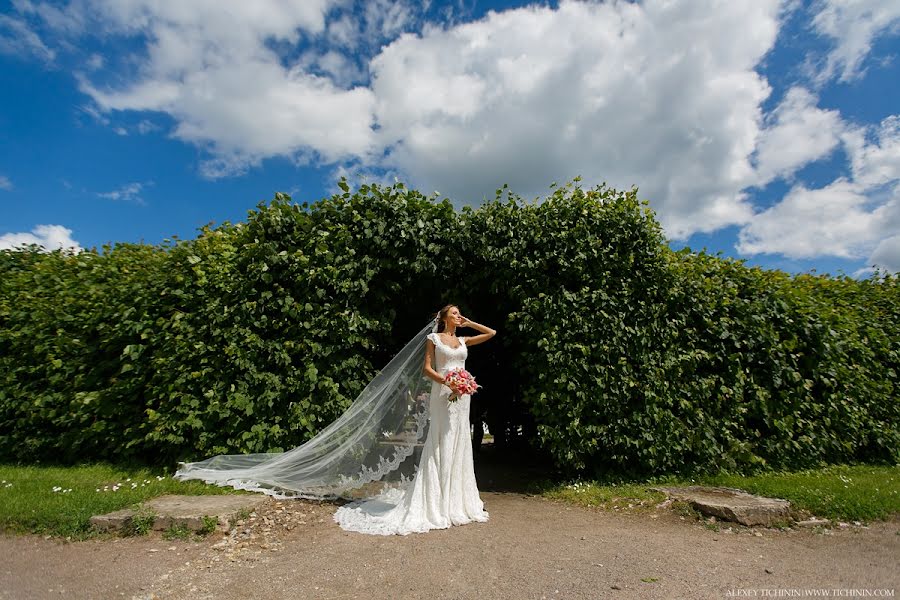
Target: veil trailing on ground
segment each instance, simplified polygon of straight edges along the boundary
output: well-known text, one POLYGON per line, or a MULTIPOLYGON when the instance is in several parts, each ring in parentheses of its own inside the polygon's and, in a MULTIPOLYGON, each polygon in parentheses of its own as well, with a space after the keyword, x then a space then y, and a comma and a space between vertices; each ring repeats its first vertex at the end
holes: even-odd
POLYGON ((438 330, 436 317, 399 351, 366 387, 345 413, 305 444, 282 453, 218 455, 199 462, 179 462, 180 466, 173 477, 178 480, 198 479, 209 483, 260 492, 279 498, 340 498, 355 499, 366 498, 401 489, 411 482, 419 463, 428 428, 428 405, 432 381, 423 374, 424 351, 427 333, 438 330))

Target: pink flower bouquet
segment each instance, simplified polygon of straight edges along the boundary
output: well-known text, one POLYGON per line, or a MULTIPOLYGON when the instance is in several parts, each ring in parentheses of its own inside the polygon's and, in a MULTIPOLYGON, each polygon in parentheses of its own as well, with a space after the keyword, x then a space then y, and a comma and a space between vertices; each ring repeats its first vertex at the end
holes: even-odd
MULTIPOLYGON (((461 395, 472 394, 476 392, 478 388, 483 387, 476 383, 474 376, 464 369, 453 369, 447 372, 444 378, 444 384, 448 385, 453 384, 457 386, 457 389, 461 395)), ((455 393, 451 393, 448 401, 453 402, 459 398, 455 393)))

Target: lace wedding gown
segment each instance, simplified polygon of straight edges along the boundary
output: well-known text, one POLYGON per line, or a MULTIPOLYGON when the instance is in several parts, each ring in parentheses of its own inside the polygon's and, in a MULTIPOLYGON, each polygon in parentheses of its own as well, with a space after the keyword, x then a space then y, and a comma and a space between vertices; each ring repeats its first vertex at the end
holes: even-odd
MULTIPOLYGON (((464 395, 454 402, 448 402, 450 388, 433 381, 429 402, 430 423, 421 458, 412 483, 401 489, 391 489, 377 497, 344 505, 335 512, 334 519, 344 530, 377 535, 407 534, 447 528, 476 521, 485 522, 489 517, 479 496, 474 471, 469 415, 471 396, 464 395)), ((427 336, 435 345, 436 371, 442 375, 452 368, 464 368, 467 351, 464 338, 458 338, 459 346, 454 348, 444 344, 437 332, 427 336)))

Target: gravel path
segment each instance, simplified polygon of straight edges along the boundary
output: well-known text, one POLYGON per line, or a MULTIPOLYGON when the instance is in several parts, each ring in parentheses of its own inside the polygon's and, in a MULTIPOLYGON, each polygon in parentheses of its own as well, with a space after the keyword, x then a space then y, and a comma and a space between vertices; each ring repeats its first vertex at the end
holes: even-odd
POLYGON ((481 492, 491 521, 409 536, 380 537, 343 532, 332 520, 334 504, 268 499, 254 517, 228 534, 217 533, 201 542, 163 540, 157 532, 146 538, 122 538, 68 543, 36 536, 0 536, 0 599, 77 598, 179 599, 310 598, 536 598, 707 598, 788 596, 810 590, 851 590, 900 589, 900 519, 820 532, 802 529, 784 531, 736 527, 717 531, 663 507, 640 513, 610 512, 574 506, 512 492, 481 492))

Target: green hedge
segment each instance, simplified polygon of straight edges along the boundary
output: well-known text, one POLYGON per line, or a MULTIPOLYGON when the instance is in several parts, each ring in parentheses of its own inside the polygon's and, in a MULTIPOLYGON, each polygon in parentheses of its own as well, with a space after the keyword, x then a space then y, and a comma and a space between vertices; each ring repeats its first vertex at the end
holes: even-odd
POLYGON ((498 350, 537 426, 537 443, 551 454, 562 471, 650 474, 756 470, 857 461, 900 463, 900 404, 897 399, 900 346, 900 287, 896 275, 867 281, 766 271, 717 256, 670 250, 651 210, 631 191, 566 184, 538 202, 525 202, 504 188, 481 208, 456 211, 448 199, 429 198, 400 184, 363 186, 353 193, 342 179, 342 194, 301 206, 281 194, 248 214, 247 222, 202 228, 196 239, 155 245, 118 244, 80 253, 0 250, 0 460, 73 462, 88 459, 131 459, 164 464, 221 453, 280 451, 303 443, 345 410, 379 368, 448 300, 500 331, 488 349, 498 350))

